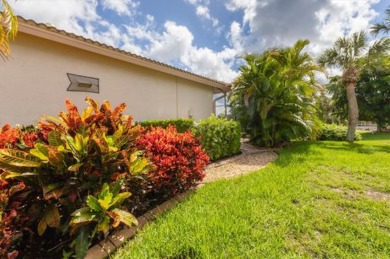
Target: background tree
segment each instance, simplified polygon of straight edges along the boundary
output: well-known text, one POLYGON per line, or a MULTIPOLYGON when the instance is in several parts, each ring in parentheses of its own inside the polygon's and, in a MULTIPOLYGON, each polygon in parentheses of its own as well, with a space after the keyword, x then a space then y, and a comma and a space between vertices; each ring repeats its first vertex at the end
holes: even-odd
POLYGON ((316 90, 314 72, 320 69, 313 61, 310 55, 302 52, 303 48, 310 43, 306 40, 299 40, 293 47, 281 49, 275 48, 270 49, 259 55, 247 55, 245 58, 246 64, 240 67, 241 75, 233 82, 232 92, 229 98, 232 108, 232 113, 241 123, 243 128, 250 134, 251 140, 254 144, 268 146, 268 147, 278 145, 293 138, 311 136, 315 133, 318 126, 318 120, 316 111, 315 102, 313 97, 316 90))
POLYGON ((341 37, 334 43, 333 47, 328 49, 320 56, 319 61, 320 64, 330 66, 342 68, 342 81, 345 88, 348 102, 348 129, 346 138, 348 142, 352 143, 355 138, 355 130, 358 122, 359 114, 358 105, 355 92, 356 84, 359 78, 360 74, 362 68, 375 62, 380 55, 387 52, 390 48, 390 40, 383 38, 374 42, 372 46, 368 46, 368 40, 364 32, 357 32, 348 37, 341 37))
POLYGON ((387 16, 382 22, 376 23, 372 26, 371 27, 371 33, 376 34, 374 35, 381 33, 386 33, 386 34, 390 32, 390 7, 385 10, 386 17, 387 16))
POLYGON ((331 117, 335 120, 337 124, 343 124, 343 122, 347 122, 348 118, 348 101, 346 96, 346 92, 344 86, 343 87, 342 77, 337 75, 330 78, 328 83, 325 87, 327 94, 330 96, 331 100, 331 117))
POLYGON ((376 65, 371 66, 362 71, 360 79, 357 84, 357 90, 356 88, 358 104, 361 110, 361 119, 376 122, 378 131, 382 131, 386 126, 390 124, 390 57, 388 56, 383 57, 383 61, 376 65))
MULTIPOLYGON (((362 70, 356 85, 356 97, 359 108, 361 120, 372 121, 376 123, 378 127, 378 131, 381 131, 386 125, 390 124, 390 56, 383 56, 377 63, 366 67, 362 70)), ((327 94, 332 98, 332 117, 342 120, 346 119, 347 109, 347 100, 346 93, 343 89, 342 81, 340 76, 334 76, 326 86, 327 94)))
POLYGON ((10 39, 14 39, 16 35, 18 27, 17 17, 14 14, 10 6, 6 0, 1 0, 1 6, 2 4, 0 11, 0 55, 3 59, 9 56, 10 52, 10 45, 9 43, 10 39))
MULTIPOLYGON (((326 85, 325 86, 323 90, 322 88, 318 95, 316 95, 316 101, 318 105, 319 110, 318 112, 318 116, 321 121, 328 124, 342 124, 344 120, 345 122, 347 117, 343 116, 346 118, 341 118, 338 114, 345 115, 345 113, 341 112, 340 114, 340 109, 338 109, 338 106, 334 103, 338 102, 338 99, 334 98, 334 94, 328 89, 331 84, 330 83, 326 85)), ((337 89, 343 89, 338 87, 340 86, 338 85, 337 85, 337 89)), ((345 96, 344 90, 343 92, 342 92, 345 96)), ((332 77, 331 80, 333 79, 332 77)), ((344 104, 346 103, 345 101, 344 104)))

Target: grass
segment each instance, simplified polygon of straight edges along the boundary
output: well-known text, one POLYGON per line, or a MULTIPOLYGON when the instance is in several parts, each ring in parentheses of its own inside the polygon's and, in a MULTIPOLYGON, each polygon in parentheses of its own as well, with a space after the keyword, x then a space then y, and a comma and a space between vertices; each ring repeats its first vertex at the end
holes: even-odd
POLYGON ((363 140, 351 145, 343 142, 314 142, 298 143, 291 147, 282 151, 277 161, 260 171, 231 180, 223 180, 205 185, 189 198, 170 211, 158 217, 156 221, 148 225, 138 233, 137 237, 118 250, 113 258, 287 258, 390 258, 390 134, 366 135, 363 140))

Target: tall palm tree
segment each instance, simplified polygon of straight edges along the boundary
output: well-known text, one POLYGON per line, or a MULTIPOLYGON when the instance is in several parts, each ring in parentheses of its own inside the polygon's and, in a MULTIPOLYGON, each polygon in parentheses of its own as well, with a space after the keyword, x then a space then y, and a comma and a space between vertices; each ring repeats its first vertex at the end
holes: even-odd
POLYGON ((248 55, 244 58, 247 64, 240 67, 241 74, 234 82, 230 99, 233 109, 233 113, 242 124, 244 129, 246 129, 250 132, 252 142, 259 145, 270 146, 277 145, 292 138, 306 136, 313 128, 316 114, 313 106, 314 80, 314 72, 318 68, 307 53, 302 53, 303 48, 310 42, 306 40, 299 40, 293 47, 283 49, 273 48, 266 51, 260 55, 248 55))
POLYGON ((390 32, 390 7, 385 10, 385 13, 387 16, 382 22, 376 23, 372 26, 371 27, 371 33, 375 34, 375 35, 380 33, 381 32, 386 33, 386 34, 390 32))
POLYGON ((364 32, 355 32, 349 37, 342 37, 336 40, 336 41, 332 47, 324 51, 324 53, 320 56, 318 61, 321 65, 337 67, 342 69, 342 81, 345 88, 348 102, 348 129, 346 138, 348 142, 352 143, 355 138, 355 132, 359 116, 359 111, 356 97, 355 88, 360 75, 361 69, 365 66, 375 62, 381 54, 388 52, 390 49, 390 39, 383 38, 374 42, 370 47, 368 44, 368 40, 364 32))
POLYGON ((17 18, 14 14, 10 6, 6 0, 1 0, 2 8, 1 12, 0 13, 0 56, 4 59, 10 55, 10 45, 9 43, 10 39, 14 39, 16 35, 18 27, 18 23, 17 18))

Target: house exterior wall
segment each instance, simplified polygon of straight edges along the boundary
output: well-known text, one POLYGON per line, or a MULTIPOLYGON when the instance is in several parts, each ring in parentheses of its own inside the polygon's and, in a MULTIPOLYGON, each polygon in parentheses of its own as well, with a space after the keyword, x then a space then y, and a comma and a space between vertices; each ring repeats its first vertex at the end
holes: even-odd
POLYGON ((12 43, 12 52, 10 58, 6 61, 1 61, 0 76, 0 126, 6 123, 15 124, 30 124, 40 119, 40 115, 57 116, 60 110, 65 110, 65 98, 68 98, 82 109, 87 106, 84 100, 88 95, 98 101, 109 100, 113 107, 123 102, 128 105, 124 113, 133 115, 136 121, 148 119, 163 119, 193 116, 196 120, 207 117, 213 112, 212 101, 213 88, 205 85, 188 80, 107 57, 22 33, 18 33, 17 40, 12 43), (66 91, 70 83, 66 73, 98 78, 100 87, 100 93, 78 92, 66 91))

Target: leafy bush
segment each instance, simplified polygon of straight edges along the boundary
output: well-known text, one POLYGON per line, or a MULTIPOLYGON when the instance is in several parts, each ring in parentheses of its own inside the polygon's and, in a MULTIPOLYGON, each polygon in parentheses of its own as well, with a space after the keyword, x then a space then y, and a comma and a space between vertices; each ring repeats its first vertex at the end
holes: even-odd
POLYGON ((239 123, 234 121, 228 120, 224 118, 217 118, 213 115, 206 119, 201 120, 196 129, 196 135, 200 137, 201 142, 202 146, 209 156, 211 160, 215 160, 236 154, 240 151, 240 146, 241 128, 239 123))
MULTIPOLYGON (((321 130, 321 133, 318 139, 321 140, 327 140, 342 141, 346 141, 347 127, 345 126, 333 124, 324 124, 321 130)), ((361 134, 357 131, 355 135, 355 140, 361 140, 361 134)))
POLYGON ((188 131, 186 130, 191 130, 194 125, 194 121, 193 119, 179 118, 179 119, 159 120, 148 120, 141 122, 140 121, 140 125, 146 128, 150 128, 151 126, 155 127, 159 127, 166 128, 171 125, 175 126, 178 132, 181 133, 188 131))
POLYGON ((104 102, 100 109, 95 101, 87 97, 88 108, 80 114, 77 109, 70 101, 66 101, 67 113, 61 112, 58 118, 49 118, 40 122, 37 128, 22 129, 3 127, 0 132, 0 257, 29 257, 33 258, 71 256, 83 258, 91 242, 108 234, 109 230, 121 223, 128 225, 136 223, 133 216, 123 208, 122 203, 130 195, 128 183, 134 178, 149 170, 149 160, 136 149, 134 144, 140 133, 140 126, 133 126, 131 117, 122 116, 122 112, 126 107, 124 103, 112 110, 108 102, 104 102))
POLYGON ((0 129, 0 149, 9 146, 13 146, 18 140, 20 134, 18 130, 13 128, 8 124, 6 125, 0 129))
MULTIPOLYGON (((29 258, 66 257, 83 258, 90 245, 102 239, 114 228, 122 224, 129 225, 136 224, 134 213, 144 212, 154 202, 160 202, 197 184, 204 176, 203 172, 209 160, 207 155, 202 149, 199 142, 190 131, 178 133, 174 126, 169 126, 165 129, 152 127, 143 133, 140 126, 133 126, 131 117, 122 115, 125 103, 112 110, 109 103, 105 102, 98 109, 98 103, 87 97, 88 108, 80 114, 77 109, 70 101, 66 101, 67 112, 61 112, 58 118, 47 118, 39 122, 37 126, 14 128, 7 125, 0 129, 0 258, 9 258, 24 257, 29 258), (152 160, 156 165, 149 164, 152 160)), ((192 127, 194 121, 183 119, 178 122, 182 130, 187 130, 192 127)))
POLYGON ((179 134, 174 126, 169 126, 165 129, 158 127, 156 128, 152 126, 149 130, 137 140, 137 147, 142 150, 146 150, 146 155, 153 163, 156 167, 155 170, 149 172, 149 176, 152 193, 157 197, 161 197, 168 198, 184 191, 194 186, 203 179, 205 167, 209 161, 207 154, 203 151, 198 140, 194 137, 190 131, 179 134))

